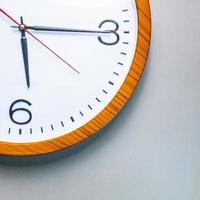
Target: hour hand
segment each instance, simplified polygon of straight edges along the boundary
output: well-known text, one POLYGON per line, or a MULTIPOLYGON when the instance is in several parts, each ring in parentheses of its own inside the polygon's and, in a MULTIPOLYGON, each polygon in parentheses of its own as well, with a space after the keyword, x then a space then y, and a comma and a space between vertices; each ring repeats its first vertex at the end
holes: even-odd
MULTIPOLYGON (((23 58, 25 71, 26 79, 27 87, 30 88, 30 81, 29 66, 28 51, 28 44, 25 32, 22 28, 20 31, 21 31, 21 43, 23 58)), ((21 16, 21 25, 23 25, 23 19, 21 16)))

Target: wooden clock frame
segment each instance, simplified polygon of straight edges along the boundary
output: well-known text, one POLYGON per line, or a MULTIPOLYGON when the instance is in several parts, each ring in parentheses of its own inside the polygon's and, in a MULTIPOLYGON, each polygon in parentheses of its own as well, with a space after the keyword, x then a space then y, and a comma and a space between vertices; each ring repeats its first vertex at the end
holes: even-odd
POLYGON ((14 143, 0 142, 0 155, 25 156, 38 155, 53 152, 67 148, 79 143, 89 138, 111 121, 119 112, 128 101, 131 95, 135 90, 142 75, 147 58, 150 44, 151 34, 151 16, 150 9, 149 0, 135 0, 137 8, 138 16, 138 37, 136 50, 132 65, 128 74, 123 84, 118 92, 106 108, 90 121, 88 123, 72 132, 63 136, 50 140, 32 143, 24 143, 26 144, 14 143))

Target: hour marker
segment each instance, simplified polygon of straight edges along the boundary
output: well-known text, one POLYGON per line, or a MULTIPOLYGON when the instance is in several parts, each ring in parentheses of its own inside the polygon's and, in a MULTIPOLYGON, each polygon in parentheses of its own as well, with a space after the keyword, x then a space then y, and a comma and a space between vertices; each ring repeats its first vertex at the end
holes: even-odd
POLYGON ((127 12, 128 10, 129 9, 126 9, 122 10, 122 12, 127 12))
POLYGON ((129 23, 131 21, 129 20, 124 20, 124 23, 129 23))
POLYGON ((52 125, 51 124, 51 129, 54 130, 54 126, 52 125))
POLYGON ((124 52, 121 52, 121 55, 128 55, 124 52))
POLYGON ((11 132, 11 128, 9 128, 8 132, 10 135, 11 132))
POLYGON ((75 122, 74 118, 71 116, 70 118, 72 122, 75 122))
POLYGON ((131 32, 129 31, 124 31, 124 34, 129 34, 131 32))
POLYGON ((19 129, 19 135, 22 135, 22 129, 19 129))
POLYGON ((33 132, 31 127, 30 130, 30 134, 34 133, 33 132))

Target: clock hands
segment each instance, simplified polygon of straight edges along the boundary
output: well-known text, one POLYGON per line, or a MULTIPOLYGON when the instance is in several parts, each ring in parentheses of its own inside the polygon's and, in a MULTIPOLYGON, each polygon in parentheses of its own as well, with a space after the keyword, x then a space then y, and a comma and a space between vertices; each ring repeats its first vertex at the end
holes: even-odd
MULTIPOLYGON (((98 34, 108 34, 113 32, 111 31, 101 31, 95 30, 79 29, 64 28, 56 27, 40 26, 25 26, 25 28, 30 30, 41 31, 56 32, 61 32, 76 33, 83 33, 98 34)), ((11 28, 19 28, 19 26, 11 26, 11 28)))
MULTIPOLYGON (((28 47, 26 35, 24 29, 19 30, 21 31, 21 43, 23 56, 24 64, 26 79, 27 86, 29 89, 30 85, 30 79, 29 68, 28 53, 28 47)), ((21 27, 24 23, 23 22, 23 17, 19 18, 21 19, 21 27)))
POLYGON ((23 26, 19 23, 6 12, 1 8, 0 9, 0 13, 1 13, 7 17, 9 19, 15 24, 19 27, 18 28, 29 34, 30 36, 44 47, 54 55, 60 60, 64 63, 74 71, 79 74, 81 73, 76 69, 64 59, 58 54, 44 43, 38 38, 24 27, 24 24, 23 26))

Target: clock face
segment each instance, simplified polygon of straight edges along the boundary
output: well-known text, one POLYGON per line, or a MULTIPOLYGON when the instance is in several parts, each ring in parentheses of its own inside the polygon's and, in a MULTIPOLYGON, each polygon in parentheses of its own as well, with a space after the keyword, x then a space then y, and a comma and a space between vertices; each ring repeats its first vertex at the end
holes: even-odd
MULTIPOLYGON (((138 40, 138 20, 137 1, 131 0, 64 0, 51 1, 53 0, 34 1, 18 0, 17 3, 13 0, 2 1, 0 7, 0 29, 1 33, 0 42, 1 46, 0 63, 0 88, 1 92, 0 105, 0 142, 19 144, 35 143, 50 140, 64 136, 78 129, 88 123, 102 112, 110 103, 123 85, 132 66, 138 40)), ((138 72, 138 79, 141 77, 138 72)))

